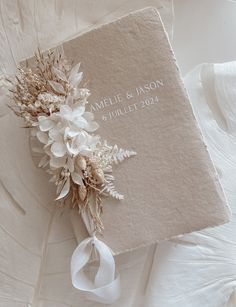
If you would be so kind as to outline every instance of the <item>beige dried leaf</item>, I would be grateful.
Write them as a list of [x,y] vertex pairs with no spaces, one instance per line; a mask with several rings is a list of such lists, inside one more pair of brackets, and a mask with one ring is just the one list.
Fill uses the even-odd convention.
[[85,186],[83,185],[82,184],[79,188],[79,196],[81,201],[84,202],[86,198],[87,194],[87,190]]
[[64,88],[63,85],[57,82],[52,80],[49,80],[47,81],[48,83],[51,87],[56,93],[65,95],[66,93]]

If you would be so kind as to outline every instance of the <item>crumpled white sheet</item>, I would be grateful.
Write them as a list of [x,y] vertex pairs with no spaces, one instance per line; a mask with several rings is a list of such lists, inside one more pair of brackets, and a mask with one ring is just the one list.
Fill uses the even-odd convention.
[[[231,223],[217,228],[189,235],[156,245],[118,256],[117,261],[122,281],[122,297],[112,307],[170,307],[178,305],[182,307],[235,307],[236,267],[236,244],[235,240],[236,226],[235,214],[236,206],[236,138],[236,101],[235,83],[236,77],[236,63],[199,66],[187,76],[185,82],[190,94],[195,113],[222,181],[228,199],[233,211],[233,219]],[[78,307],[103,306],[85,300],[80,293],[72,288],[69,271],[70,258],[76,244],[70,221],[66,212],[55,211],[53,204],[47,204],[53,192],[48,186],[45,174],[36,169],[30,157],[27,140],[27,132],[22,129],[17,130],[18,123],[13,115],[8,113],[5,109],[0,118],[0,142],[1,146],[0,157],[0,307]],[[123,14],[126,9],[138,8],[133,1],[102,1],[104,5],[94,1],[45,1],[5,0],[0,2],[1,15],[0,32],[0,60],[2,71],[8,73],[15,70],[14,62],[32,54],[37,43],[46,48],[51,44],[57,44],[60,39],[73,35],[79,30],[83,30],[95,23],[103,16],[102,20],[109,20],[116,15]],[[172,18],[170,1],[164,1],[164,14],[167,24]],[[145,2],[160,5],[161,1],[136,1],[137,5],[145,6]]]
[[11,73],[15,71],[16,64],[21,60],[30,57],[34,54],[37,47],[40,47],[42,50],[54,47],[66,39],[88,30],[101,24],[109,22],[123,15],[135,10],[149,6],[155,6],[159,11],[170,37],[172,36],[173,17],[172,0],[137,0],[133,1],[123,0],[102,0],[98,1],[94,0],[34,0],[0,0],[0,71],[7,73]]
[[229,307],[236,306],[235,294],[236,284],[236,87],[236,62],[220,64],[204,64],[197,67],[185,77],[185,85],[189,93],[194,111],[211,155],[218,172],[233,214],[231,222],[222,226],[183,236],[158,245],[154,257],[146,293],[146,300],[143,306],[172,307],[176,306],[197,307],[201,306],[208,307]]

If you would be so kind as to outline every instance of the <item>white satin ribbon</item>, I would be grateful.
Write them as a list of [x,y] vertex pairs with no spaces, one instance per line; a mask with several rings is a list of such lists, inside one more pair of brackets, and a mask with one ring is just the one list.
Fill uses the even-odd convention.
[[[115,278],[115,263],[114,258],[110,249],[107,245],[98,239],[95,236],[84,239],[78,246],[75,250],[72,256],[71,263],[71,273],[72,283],[74,287],[82,291],[86,292],[88,299],[107,304],[111,304],[120,297],[120,283],[119,276]],[[92,255],[93,249],[97,250],[100,260],[100,264],[94,280],[93,282],[86,276],[83,270],[90,260]]]
[[[91,225],[88,225],[86,215],[82,214],[82,217],[89,232],[91,236],[82,241],[75,250],[72,256],[71,263],[71,274],[72,282],[73,286],[81,291],[85,292],[88,299],[102,303],[107,304],[111,304],[119,298],[120,294],[120,280],[118,275],[116,278],[115,262],[112,251],[107,245],[96,237],[91,231]],[[94,281],[91,281],[86,275],[84,271],[85,266],[89,263],[92,257],[94,251],[99,257],[99,266],[97,272],[95,276]]]

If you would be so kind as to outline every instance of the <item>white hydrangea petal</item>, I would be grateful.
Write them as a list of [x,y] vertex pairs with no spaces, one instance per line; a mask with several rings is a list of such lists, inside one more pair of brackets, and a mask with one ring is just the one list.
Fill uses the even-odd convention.
[[71,175],[73,182],[79,185],[83,185],[83,181],[81,176],[76,172],[73,172]]
[[61,117],[66,119],[67,120],[71,120],[73,119],[72,115],[73,113],[72,108],[68,105],[61,105],[60,110],[60,115]]
[[62,156],[64,157],[51,157],[50,162],[50,167],[54,168],[58,168],[63,167],[66,163],[66,156]]
[[65,127],[65,123],[67,125],[66,123],[61,120],[61,121],[57,123],[56,128],[57,128],[59,132],[63,134],[66,126]]
[[84,112],[83,117],[88,121],[93,121],[94,119],[94,114],[91,112]]
[[69,130],[72,131],[72,135],[74,130],[75,133],[77,130],[78,133],[76,135],[80,133],[81,133],[82,129],[82,128],[77,126],[74,122],[70,122],[68,131],[69,133]]
[[85,146],[81,146],[79,153],[84,156],[90,157],[92,154],[92,150],[89,148]]
[[74,126],[75,124],[78,128],[82,128],[82,129],[88,126],[88,122],[82,117],[81,116],[74,118],[74,122],[73,120]]
[[80,146],[83,144],[87,144],[89,136],[88,133],[84,132],[86,131],[81,131],[77,136],[75,139],[76,144]]
[[40,122],[48,118],[48,117],[43,115],[39,115],[38,118],[38,122]]
[[85,112],[85,106],[82,105],[81,107],[81,105],[73,109],[73,117],[77,117],[83,115]]
[[42,131],[38,131],[36,134],[37,138],[41,143],[46,144],[48,143],[49,137],[48,139],[48,135],[47,133]]
[[39,127],[41,131],[48,131],[54,127],[55,125],[54,120],[53,122],[50,118],[43,116],[39,116],[38,119],[39,123]]
[[72,140],[71,144],[68,142],[67,141],[66,145],[68,152],[72,155],[77,155],[79,153],[79,149],[78,145],[77,145],[75,140]]
[[50,115],[50,119],[54,121],[54,122],[58,122],[59,118],[60,120],[59,112],[55,112],[57,113],[53,113]]
[[57,127],[52,128],[49,132],[49,136],[51,140],[52,139],[54,141],[58,142],[62,142],[63,140],[63,138],[60,132]]
[[67,105],[72,106],[74,102],[74,98],[77,98],[72,95],[68,95],[66,99],[66,103]]
[[66,147],[65,144],[64,144],[60,142],[54,142],[51,147],[51,152],[57,157],[63,157],[66,153],[67,149],[66,151]]
[[97,122],[93,121],[89,122],[87,122],[87,124],[84,128],[85,130],[89,132],[93,132],[97,130],[99,128],[99,124]]
[[100,141],[100,136],[98,135],[93,136],[89,135],[88,140],[87,139],[88,146],[96,147],[96,146]]
[[69,136],[69,137],[73,138],[79,134],[81,132],[77,129],[78,130],[72,129],[70,129],[70,128],[66,131],[65,136]]

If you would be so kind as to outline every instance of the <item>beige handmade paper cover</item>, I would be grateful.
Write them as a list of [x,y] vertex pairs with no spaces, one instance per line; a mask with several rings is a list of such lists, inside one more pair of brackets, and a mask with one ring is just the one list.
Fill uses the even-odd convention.
[[[67,42],[63,46],[65,54],[72,62],[81,62],[85,78],[92,93],[89,106],[100,126],[98,133],[111,144],[117,144],[121,147],[135,150],[138,155],[127,160],[114,169],[117,190],[124,194],[125,199],[121,201],[111,200],[111,198],[104,199],[104,212],[102,217],[105,229],[102,239],[117,253],[129,250],[175,236],[223,223],[228,221],[229,213],[222,190],[205,145],[203,141],[180,77],[176,62],[157,11],[151,7],[134,13],[101,27]],[[83,224],[78,222],[75,230],[79,242],[85,234]]]

